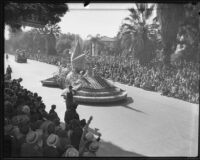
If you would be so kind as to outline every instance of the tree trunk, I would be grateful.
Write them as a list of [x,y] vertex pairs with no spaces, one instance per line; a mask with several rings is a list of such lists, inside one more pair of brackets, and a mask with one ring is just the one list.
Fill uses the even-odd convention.
[[46,54],[51,55],[56,55],[57,53],[55,48],[56,46],[56,40],[55,36],[51,33],[49,34],[47,34],[45,39],[46,43],[45,46]]
[[169,65],[170,63],[170,56],[173,52],[173,48],[172,50],[173,45],[176,45],[176,39],[178,31],[179,26],[184,16],[184,9],[182,4],[158,4],[157,10],[157,14],[161,25],[161,30],[162,40],[164,47],[164,57],[163,61],[165,65]]

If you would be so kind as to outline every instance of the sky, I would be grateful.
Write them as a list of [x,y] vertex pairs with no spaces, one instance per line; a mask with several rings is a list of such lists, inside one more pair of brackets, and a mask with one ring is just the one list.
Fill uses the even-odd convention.
[[[69,11],[61,18],[61,22],[57,23],[61,28],[61,32],[64,33],[70,33],[79,34],[83,39],[87,39],[88,34],[89,35],[95,36],[98,34],[102,35],[100,36],[105,36],[112,37],[116,36],[120,26],[122,23],[123,19],[129,15],[128,7],[129,8],[130,8],[134,7],[134,3],[91,3],[86,7],[83,6],[83,3],[68,3]],[[8,36],[8,31],[6,27],[5,33],[5,37],[7,40]],[[29,27],[25,27],[25,31],[32,29]]]
[[129,15],[129,11],[127,9],[133,6],[135,4],[128,3],[130,4],[123,3],[125,4],[121,4],[105,3],[107,4],[90,3],[88,7],[84,8],[83,4],[79,3],[80,4],[68,4],[70,11],[63,17],[61,22],[59,24],[61,28],[61,31],[65,33],[70,32],[79,34],[83,39],[87,38],[88,34],[94,36],[98,34],[103,35],[110,37],[112,37],[116,36],[123,19],[127,16]]

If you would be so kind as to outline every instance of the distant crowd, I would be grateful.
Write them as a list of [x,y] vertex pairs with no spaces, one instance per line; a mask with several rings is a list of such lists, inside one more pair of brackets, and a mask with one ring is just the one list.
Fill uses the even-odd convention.
[[7,76],[8,74],[12,75],[12,70],[10,66],[7,69],[5,76],[4,101],[4,126],[3,151],[4,157],[96,157],[96,153],[99,148],[101,134],[96,134],[89,126],[90,121],[91,123],[92,117],[86,123],[85,119],[80,120],[76,109],[78,105],[73,100],[73,95],[71,91],[67,93],[66,100],[66,110],[64,119],[65,123],[61,123],[59,118],[56,112],[56,105],[53,104],[49,112],[45,111],[46,105],[42,102],[42,97],[37,94],[30,91],[25,88],[20,84],[23,80],[22,78],[17,79],[13,79]]
[[95,67],[98,74],[99,74],[105,78],[111,79],[118,82],[126,84],[135,86],[147,90],[159,92],[163,95],[177,98],[193,103],[199,103],[199,80],[200,76],[199,73],[199,64],[185,61],[173,62],[171,66],[165,67],[162,63],[158,61],[154,61],[145,66],[141,66],[138,61],[121,57],[117,57],[113,58],[109,57],[100,57],[98,58],[90,58],[89,62],[90,62],[91,66]]
[[[168,96],[174,97],[186,101],[193,103],[199,103],[199,64],[197,63],[182,61],[174,61],[170,67],[165,67],[162,62],[155,60],[145,66],[140,65],[138,61],[131,58],[120,57],[102,56],[97,57],[88,57],[87,64],[91,66],[92,68],[96,68],[97,73],[106,78],[122,83],[129,85],[133,85],[137,87],[152,91],[159,92],[163,95]],[[61,65],[66,66],[68,63],[61,58],[54,56],[49,56],[40,54],[28,54],[28,58],[55,65]]]

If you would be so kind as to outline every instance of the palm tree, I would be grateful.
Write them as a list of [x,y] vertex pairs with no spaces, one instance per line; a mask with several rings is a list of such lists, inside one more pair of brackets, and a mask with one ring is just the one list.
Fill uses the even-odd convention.
[[149,24],[148,22],[151,17],[152,16],[155,5],[150,5],[142,3],[136,3],[136,8],[133,8],[129,9],[130,13],[129,17],[124,18],[125,22],[126,23],[123,23],[120,29],[119,39],[120,38],[121,39],[121,43],[122,47],[126,49],[129,53],[133,53],[134,51],[134,57],[139,59],[140,63],[144,64],[148,62],[153,58],[152,55],[155,49],[154,42],[153,44],[152,34],[157,34],[159,33],[155,30],[158,29],[158,25],[155,23]]

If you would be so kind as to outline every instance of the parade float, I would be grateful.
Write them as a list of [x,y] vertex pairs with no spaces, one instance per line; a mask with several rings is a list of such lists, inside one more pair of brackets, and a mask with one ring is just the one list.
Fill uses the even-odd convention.
[[127,95],[127,92],[115,86],[107,80],[103,78],[97,73],[95,68],[91,68],[86,62],[86,54],[82,53],[81,50],[80,42],[78,41],[74,51],[71,56],[71,65],[66,68],[64,68],[60,67],[58,72],[51,77],[45,80],[41,81],[44,86],[51,86],[51,87],[55,86],[61,88],[66,88],[61,96],[65,96],[69,85],[73,86],[73,90],[75,91],[74,100],[79,103],[98,103],[113,102],[122,100],[126,99]]
[[19,63],[27,63],[27,57],[25,56],[25,52],[21,51],[18,51],[17,49],[15,57],[15,61]]

